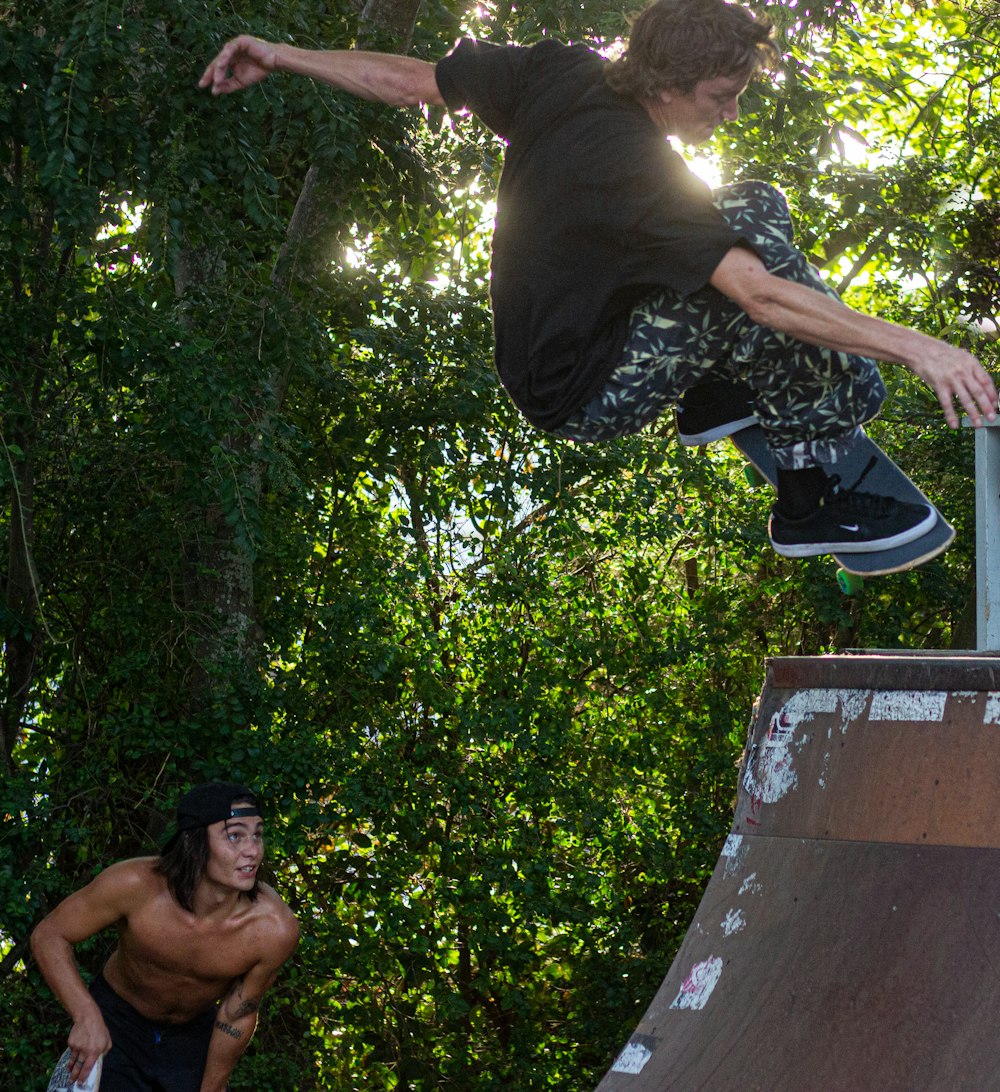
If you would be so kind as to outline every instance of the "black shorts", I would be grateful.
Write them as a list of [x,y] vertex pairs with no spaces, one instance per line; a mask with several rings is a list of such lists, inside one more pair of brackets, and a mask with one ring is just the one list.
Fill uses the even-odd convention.
[[114,992],[102,975],[98,974],[90,985],[90,991],[101,1011],[112,1040],[112,1048],[104,1059],[100,1092],[199,1092],[216,1015],[213,1008],[184,1024],[160,1024],[150,1021]]

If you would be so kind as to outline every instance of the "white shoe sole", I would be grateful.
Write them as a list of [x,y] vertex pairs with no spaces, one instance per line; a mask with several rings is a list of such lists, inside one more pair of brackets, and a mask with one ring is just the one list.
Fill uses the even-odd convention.
[[755,413],[741,419],[726,422],[716,427],[697,434],[691,434],[681,433],[678,429],[678,438],[683,446],[701,446],[714,441],[725,438],[737,432],[757,424],[757,418]]

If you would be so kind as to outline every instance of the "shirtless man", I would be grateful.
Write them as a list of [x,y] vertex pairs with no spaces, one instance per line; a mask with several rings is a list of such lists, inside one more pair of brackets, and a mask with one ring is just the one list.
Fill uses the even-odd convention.
[[775,550],[789,556],[884,549],[919,537],[937,518],[932,509],[846,487],[825,469],[849,453],[863,425],[878,413],[886,393],[875,360],[903,363],[933,389],[952,428],[964,411],[977,426],[997,418],[997,386],[978,360],[963,348],[848,308],[794,246],[786,198],[769,184],[745,182],[710,193],[664,138],[699,144],[739,115],[739,99],[751,78],[779,57],[767,21],[723,0],[655,0],[634,21],[625,53],[610,65],[589,49],[547,38],[528,48],[465,39],[436,64],[410,57],[355,51],[309,50],[241,35],[224,45],[199,82],[217,96],[245,90],[279,71],[305,77],[363,98],[407,108],[421,103],[471,112],[506,142],[492,248],[491,291],[498,375],[527,420],[557,437],[595,443],[638,431],[676,403],[681,442],[703,444],[760,420],[777,466],[777,497],[769,527]]
[[[235,783],[210,783],[193,788],[177,804],[177,830],[158,857],[133,858],[110,866],[85,887],[66,898],[32,931],[31,949],[43,976],[74,1022],[68,1038],[74,1081],[83,1084],[99,1057],[104,1056],[101,1092],[225,1092],[228,1078],[254,1032],[260,1000],[298,944],[299,927],[290,909],[258,876],[264,849],[263,823],[253,792]],[[113,925],[118,931],[118,945],[88,989],[77,970],[72,946]]]

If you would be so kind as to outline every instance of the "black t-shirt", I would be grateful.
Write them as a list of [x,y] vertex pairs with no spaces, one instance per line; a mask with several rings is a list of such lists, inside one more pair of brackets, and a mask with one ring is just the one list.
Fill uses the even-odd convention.
[[514,402],[531,422],[544,429],[556,429],[600,390],[621,359],[631,310],[641,298],[665,287],[686,295],[705,286],[723,256],[739,239],[712,204],[710,190],[692,174],[641,105],[610,90],[604,81],[605,61],[590,49],[547,40],[531,47],[500,46],[465,39],[435,67],[438,87],[450,111],[469,109],[508,144],[498,191],[491,269],[497,372]]

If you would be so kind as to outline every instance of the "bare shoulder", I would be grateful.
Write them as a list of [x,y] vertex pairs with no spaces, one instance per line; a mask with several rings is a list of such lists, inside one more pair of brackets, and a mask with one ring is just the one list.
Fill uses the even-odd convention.
[[163,892],[162,878],[154,872],[155,858],[137,858],[115,863],[102,870],[93,880],[64,899],[39,925],[40,936],[57,935],[76,943],[115,923],[130,920]]
[[144,888],[149,887],[162,887],[165,881],[156,871],[159,858],[150,856],[126,859],[115,863],[107,867],[99,874],[98,879],[105,878],[123,886]]
[[166,880],[156,872],[157,857],[144,857],[125,860],[110,865],[97,875],[88,887],[95,896],[121,900],[128,904],[144,901],[162,894],[166,889]]
[[262,883],[259,889],[259,894],[254,906],[254,917],[258,941],[262,949],[261,954],[266,953],[277,958],[282,962],[296,949],[300,935],[300,929],[298,921],[291,909],[269,885]]

